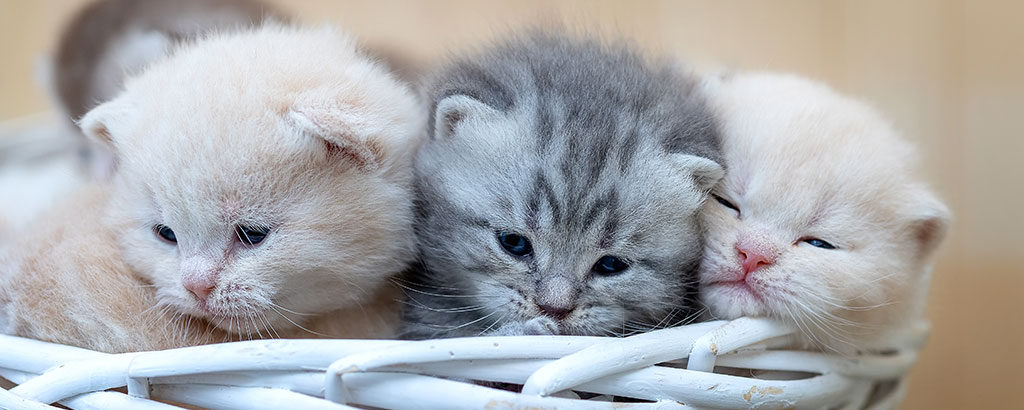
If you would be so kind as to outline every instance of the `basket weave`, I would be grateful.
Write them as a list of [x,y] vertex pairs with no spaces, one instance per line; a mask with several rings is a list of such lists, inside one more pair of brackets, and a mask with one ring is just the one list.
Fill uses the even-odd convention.
[[[137,409],[176,408],[168,403],[214,408],[348,408],[352,407],[476,409],[489,408],[845,408],[896,408],[903,397],[905,377],[927,332],[926,324],[907,330],[906,347],[891,354],[844,357],[814,352],[779,349],[790,343],[795,329],[767,319],[743,318],[729,322],[721,321],[699,323],[622,338],[569,336],[482,337],[417,341],[373,340],[255,340],[140,353],[108,354],[0,334],[0,374],[17,385],[8,391],[0,388],[0,408],[52,408],[47,405],[55,402],[73,408]],[[521,393],[492,387],[498,384],[522,385]],[[878,385],[885,381],[896,386],[880,394]],[[755,374],[762,378],[736,376],[731,374]],[[623,396],[645,402],[622,402]]]
[[[621,338],[562,336],[486,337],[420,341],[366,340],[260,340],[139,353],[108,354],[0,334],[0,375],[16,385],[8,391],[0,388],[0,408],[49,408],[55,402],[71,408],[134,409],[177,408],[167,403],[214,408],[344,408],[348,407],[477,409],[484,408],[855,408],[896,408],[904,396],[904,380],[928,331],[925,323],[906,331],[905,343],[892,354],[845,357],[813,352],[784,350],[797,330],[766,319],[744,319],[700,323]],[[49,115],[0,124],[0,159],[13,168],[31,165],[74,169],[74,153],[52,153],[56,148],[68,146],[61,124]],[[24,173],[41,181],[23,183],[46,188],[44,192],[19,196],[15,204],[0,203],[4,215],[26,208],[26,196],[44,202],[75,182],[70,173]],[[522,385],[520,393],[488,386]],[[638,403],[610,401],[615,396],[646,401]]]

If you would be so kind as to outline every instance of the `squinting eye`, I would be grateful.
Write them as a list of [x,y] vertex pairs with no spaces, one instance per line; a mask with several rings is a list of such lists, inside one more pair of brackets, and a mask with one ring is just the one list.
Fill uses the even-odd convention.
[[263,241],[269,232],[270,228],[258,227],[238,226],[236,229],[236,234],[240,241],[249,245],[256,245]]
[[621,272],[629,268],[629,265],[624,262],[620,259],[616,257],[606,255],[597,261],[592,268],[593,272],[603,275],[613,275]]
[[175,234],[172,229],[165,225],[159,224],[153,227],[155,233],[161,238],[167,242],[176,244],[176,238]]
[[532,253],[532,246],[529,241],[524,237],[514,233],[502,231],[497,232],[497,237],[500,243],[506,251],[513,255],[522,257]]
[[816,238],[806,238],[802,240],[802,241],[816,247],[824,249],[835,249],[836,247],[829,243],[823,240]]
[[718,202],[724,206],[731,209],[736,211],[738,214],[740,211],[737,206],[722,197],[717,195],[713,195],[713,196],[716,200]]

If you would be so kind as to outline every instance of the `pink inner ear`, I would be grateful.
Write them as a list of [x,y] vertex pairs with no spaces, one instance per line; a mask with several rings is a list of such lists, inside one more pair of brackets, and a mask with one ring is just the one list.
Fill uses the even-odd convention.
[[103,143],[110,144],[112,143],[112,137],[109,131],[105,125],[97,123],[90,129],[90,132],[94,137],[96,139]]
[[919,246],[919,257],[925,258],[934,250],[944,237],[945,229],[945,222],[940,218],[931,218],[918,222],[914,229],[914,238],[917,242]]
[[371,141],[367,141],[364,148],[354,145],[339,145],[327,139],[321,139],[329,158],[340,157],[352,162],[361,170],[365,172],[371,171],[376,169],[380,166],[379,159],[381,155],[379,147]]
[[456,127],[463,117],[463,113],[456,111],[444,114],[443,125],[445,128],[446,135],[450,135],[453,134]]
[[294,108],[287,116],[292,125],[298,128],[303,135],[318,139],[325,148],[328,158],[343,158],[354,163],[361,171],[366,172],[377,169],[381,164],[383,157],[383,150],[372,137],[364,139],[352,134],[351,124],[344,120],[345,114],[329,109],[321,107]]

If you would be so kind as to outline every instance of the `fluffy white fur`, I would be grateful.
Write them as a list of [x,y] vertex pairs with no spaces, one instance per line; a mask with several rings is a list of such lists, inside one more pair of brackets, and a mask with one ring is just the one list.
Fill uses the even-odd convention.
[[[859,350],[888,347],[894,332],[920,316],[928,286],[931,260],[935,250],[944,237],[949,219],[948,209],[915,177],[914,147],[899,137],[877,113],[863,104],[841,96],[820,84],[792,76],[750,73],[710,79],[706,91],[721,123],[722,150],[728,172],[714,194],[736,207],[738,212],[716,200],[708,200],[701,215],[707,228],[706,253],[700,273],[700,295],[713,317],[770,316],[794,323],[805,334],[805,343],[830,351],[851,353]],[[740,251],[766,256],[765,264],[745,275]],[[807,242],[817,238],[836,247],[826,250]]]
[[[335,337],[390,337],[394,318],[389,277],[405,268],[414,256],[413,215],[411,193],[411,157],[422,137],[425,111],[412,93],[381,67],[360,54],[352,39],[330,28],[307,29],[272,25],[246,33],[216,35],[186,46],[126,83],[126,92],[90,111],[79,123],[87,135],[109,145],[119,160],[112,185],[100,189],[110,198],[96,201],[88,214],[105,222],[86,224],[95,235],[60,235],[36,240],[100,240],[99,246],[71,246],[68,266],[38,265],[40,247],[30,244],[12,253],[21,268],[4,275],[8,316],[13,319],[7,331],[67,343],[94,345],[88,338],[104,338],[103,329],[81,324],[105,322],[103,317],[73,318],[77,315],[97,315],[94,310],[71,310],[69,320],[50,324],[47,333],[29,331],[33,321],[50,320],[37,309],[20,309],[34,300],[61,305],[60,299],[75,299],[82,293],[104,293],[87,285],[78,290],[40,286],[38,280],[66,281],[91,269],[75,267],[79,260],[88,262],[92,248],[106,249],[105,241],[116,241],[116,255],[103,259],[121,276],[138,278],[132,286],[148,288],[149,296],[140,296],[136,312],[162,311],[175,320],[206,320],[230,337],[312,336],[299,327]],[[270,229],[265,239],[254,246],[244,242],[238,230],[240,226]],[[186,281],[204,281],[213,287],[205,299],[185,288]],[[160,238],[155,229],[162,224],[174,230],[176,244]],[[113,340],[103,350],[134,350],[139,347]],[[66,231],[78,230],[76,221],[50,217]],[[367,315],[386,325],[361,329]]]

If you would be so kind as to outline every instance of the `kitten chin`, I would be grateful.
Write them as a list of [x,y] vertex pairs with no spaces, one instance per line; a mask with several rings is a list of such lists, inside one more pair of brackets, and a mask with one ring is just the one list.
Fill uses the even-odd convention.
[[864,350],[898,348],[892,345],[898,332],[921,318],[934,252],[944,237],[949,218],[948,210],[915,176],[914,148],[895,133],[879,115],[865,105],[841,96],[821,84],[791,76],[739,72],[724,78],[710,78],[705,89],[721,123],[723,154],[728,172],[700,213],[706,230],[705,255],[700,272],[700,293],[713,318],[731,319],[741,316],[766,316],[781,319],[800,329],[804,345],[849,354]]
[[[383,68],[362,55],[352,39],[328,27],[310,28],[268,25],[253,31],[215,34],[184,48],[130,80],[124,93],[90,111],[79,123],[86,135],[115,152],[120,165],[112,181],[97,188],[103,198],[86,204],[72,197],[54,216],[38,220],[40,236],[12,249],[17,268],[4,276],[19,286],[4,297],[14,334],[116,351],[264,337],[392,337],[398,316],[391,276],[402,271],[415,255],[412,195],[412,158],[423,132],[423,109],[412,92]],[[76,313],[64,318],[47,318],[66,308]],[[60,263],[44,263],[49,252],[59,256]],[[186,336],[164,342],[166,331]]]
[[712,121],[693,80],[663,62],[647,59],[624,42],[608,44],[552,32],[535,31],[520,34],[477,55],[460,58],[445,68],[430,90],[433,105],[430,136],[416,158],[420,218],[417,228],[423,265],[406,279],[408,302],[404,337],[419,338],[507,334],[623,335],[680,323],[693,313],[692,293],[702,244],[696,213],[708,190],[722,175]]

